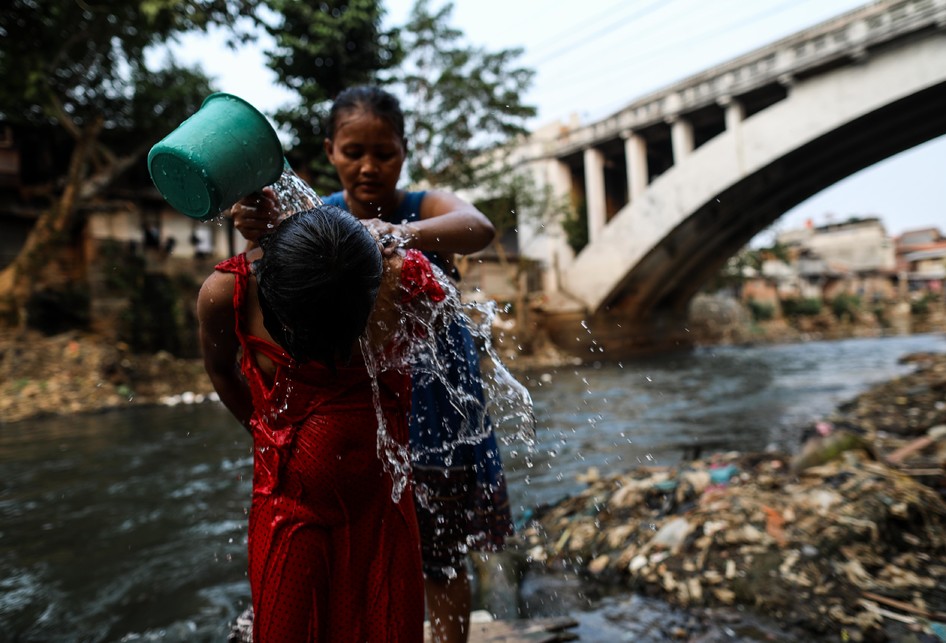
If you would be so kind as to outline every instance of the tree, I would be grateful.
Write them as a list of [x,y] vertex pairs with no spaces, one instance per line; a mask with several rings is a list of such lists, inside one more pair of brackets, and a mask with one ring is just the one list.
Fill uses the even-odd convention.
[[52,183],[38,191],[49,205],[38,219],[16,259],[0,273],[0,314],[8,322],[24,323],[24,306],[32,288],[39,266],[50,265],[76,246],[74,237],[81,207],[94,201],[126,170],[142,159],[152,143],[195,110],[210,88],[203,73],[169,64],[159,72],[151,72],[144,61],[149,47],[162,44],[181,33],[219,25],[235,28],[240,17],[253,18],[261,0],[117,0],[107,3],[88,3],[80,1],[41,3],[30,0],[14,0],[0,14],[0,74],[5,79],[0,89],[0,119],[13,127],[39,129],[50,137],[61,136],[70,142],[68,162]]
[[428,0],[417,0],[403,30],[404,48],[407,53],[398,82],[406,114],[411,146],[408,168],[412,180],[458,188],[476,187],[485,174],[506,166],[506,159],[497,150],[515,137],[527,133],[526,122],[537,113],[535,108],[522,103],[522,96],[531,84],[535,71],[514,65],[522,50],[518,48],[490,52],[463,42],[463,33],[449,25],[454,5],[450,1],[435,12],[430,9]]
[[741,290],[748,276],[763,276],[763,268],[766,261],[774,259],[786,264],[790,263],[789,247],[776,241],[771,246],[754,248],[747,246],[743,248],[736,254],[729,258],[719,271],[703,288],[705,292],[715,292],[727,289],[737,291]]
[[490,219],[496,230],[496,247],[502,261],[506,261],[500,243],[505,235],[511,230],[519,230],[525,225],[534,232],[557,224],[568,218],[572,210],[567,197],[556,197],[550,185],[541,185],[529,170],[522,168],[512,168],[506,165],[497,165],[482,173],[476,192],[486,197],[476,201],[476,207]]
[[279,110],[274,119],[288,129],[291,137],[291,148],[287,155],[295,169],[308,175],[317,191],[325,193],[337,190],[338,182],[323,152],[324,126],[332,100],[346,87],[359,84],[389,82],[391,77],[384,75],[399,63],[402,57],[398,29],[384,30],[381,24],[384,12],[379,0],[338,0],[316,3],[305,0],[273,0],[270,4],[279,15],[265,28],[275,41],[275,48],[267,53],[268,65],[275,73],[279,82],[295,91],[299,97],[298,104]]
[[410,144],[408,169],[411,179],[434,185],[462,188],[477,185],[490,163],[495,167],[497,147],[514,136],[526,133],[525,122],[536,113],[534,108],[523,104],[521,98],[535,72],[514,65],[522,50],[510,49],[492,52],[463,43],[463,32],[449,26],[453,5],[449,3],[432,13],[426,0],[418,0],[405,27],[383,30],[384,11],[380,0],[334,0],[317,4],[302,0],[272,0],[271,5],[280,14],[267,28],[277,44],[267,57],[280,82],[296,91],[300,102],[275,114],[275,119],[290,130],[292,145],[288,155],[294,167],[306,170],[316,190],[327,192],[338,188],[337,178],[324,159],[325,120],[332,100],[343,88],[366,83],[383,85],[399,97],[406,115],[406,134]]

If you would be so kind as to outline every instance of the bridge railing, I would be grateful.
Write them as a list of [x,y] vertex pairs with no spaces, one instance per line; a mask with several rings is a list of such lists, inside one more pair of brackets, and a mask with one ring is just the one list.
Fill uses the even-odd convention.
[[637,100],[611,116],[581,128],[563,131],[554,144],[554,154],[563,157],[603,141],[616,138],[623,131],[638,130],[709,105],[723,103],[730,98],[773,83],[790,84],[794,79],[845,58],[857,60],[866,55],[871,48],[929,27],[946,28],[946,0],[888,0],[871,3],[708,70],[697,74]]

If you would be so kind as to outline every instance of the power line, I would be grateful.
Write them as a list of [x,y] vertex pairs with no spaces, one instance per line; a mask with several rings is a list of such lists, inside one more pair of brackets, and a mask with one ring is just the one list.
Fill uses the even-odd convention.
[[[553,35],[540,42],[534,46],[528,48],[530,54],[534,54],[552,46],[560,45],[562,38],[572,36],[590,26],[594,26],[603,19],[613,20],[614,7],[621,4],[625,7],[630,6],[623,0],[618,0],[614,4],[610,5],[607,9],[578,24],[570,25],[569,28]],[[571,4],[573,10],[575,4]]]
[[567,87],[568,91],[573,93],[577,85],[585,85],[589,82],[595,82],[597,86],[611,85],[617,75],[626,76],[630,72],[682,45],[690,46],[718,38],[751,24],[778,14],[790,7],[795,7],[813,0],[789,0],[764,11],[750,16],[744,19],[725,26],[721,29],[699,33],[694,37],[688,37],[684,40],[678,40],[658,49],[654,49],[642,55],[636,55],[626,64],[618,64],[603,74],[589,74],[587,69],[565,76],[554,76],[555,89]]
[[[643,36],[634,40],[635,46],[652,41],[660,36],[669,29],[675,29],[679,21],[677,17],[685,13],[691,21],[695,16],[706,12],[700,11],[690,11],[688,7],[679,7],[676,13],[660,23],[664,28],[655,27],[647,29]],[[594,56],[597,57],[601,55],[600,48],[608,48],[608,55],[613,46],[598,38],[595,43],[601,47],[586,48],[583,54],[571,58],[572,63]],[[712,4],[700,4],[698,9],[707,9],[718,14],[721,2]],[[587,76],[587,67],[578,73],[583,77]],[[555,81],[569,80],[558,76]],[[741,3],[741,0],[729,0],[729,2]],[[726,0],[721,0],[725,4]]]
[[625,17],[625,19],[612,23],[582,38],[576,42],[565,45],[546,55],[533,63],[532,66],[537,66],[549,61],[573,50],[603,35],[621,27],[634,20],[636,20],[649,14],[661,7],[661,0],[655,0],[651,4],[646,6],[640,10]]

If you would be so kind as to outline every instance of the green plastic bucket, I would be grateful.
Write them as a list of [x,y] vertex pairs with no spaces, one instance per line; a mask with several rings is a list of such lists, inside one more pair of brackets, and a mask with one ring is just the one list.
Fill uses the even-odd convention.
[[214,217],[243,197],[277,181],[284,168],[283,150],[275,131],[263,115],[245,100],[231,94],[215,93],[205,99],[200,109],[154,146],[148,154],[148,167],[153,182],[170,205],[189,217],[206,220]]

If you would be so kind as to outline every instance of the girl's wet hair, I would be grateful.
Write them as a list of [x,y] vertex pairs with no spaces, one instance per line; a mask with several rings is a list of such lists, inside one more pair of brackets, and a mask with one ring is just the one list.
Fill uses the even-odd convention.
[[265,327],[274,339],[297,362],[317,361],[334,368],[337,361],[347,361],[372,312],[382,278],[382,257],[378,243],[360,221],[340,208],[324,205],[292,215],[282,222],[275,231],[259,240],[264,254],[255,264],[259,298]]
[[326,131],[328,139],[334,139],[340,116],[347,112],[360,109],[369,112],[388,123],[400,140],[406,151],[405,127],[404,116],[397,98],[386,91],[376,86],[355,86],[342,91],[336,98],[330,110]]

